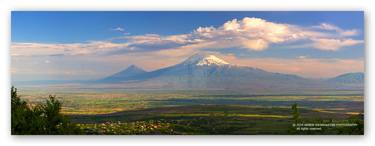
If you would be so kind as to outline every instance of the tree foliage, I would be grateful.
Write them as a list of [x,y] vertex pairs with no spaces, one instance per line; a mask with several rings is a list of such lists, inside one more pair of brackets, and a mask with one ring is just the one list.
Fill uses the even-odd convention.
[[297,103],[294,103],[292,106],[292,118],[295,124],[297,124],[299,122],[300,116],[300,115]]
[[17,94],[17,89],[13,87],[11,89],[11,133],[17,135],[27,135],[31,134],[35,135],[58,134],[58,135],[67,134],[80,134],[80,131],[78,127],[68,121],[69,120],[60,113],[61,109],[61,102],[57,100],[55,96],[50,95],[46,102],[42,104],[38,104],[34,106],[29,105],[26,101],[22,100]]

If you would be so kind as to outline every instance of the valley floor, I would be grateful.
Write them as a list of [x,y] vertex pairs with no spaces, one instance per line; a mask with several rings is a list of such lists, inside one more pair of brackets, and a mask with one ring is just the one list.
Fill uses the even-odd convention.
[[[363,134],[363,95],[359,94],[351,94],[346,92],[338,94],[334,93],[323,95],[314,95],[310,94],[302,95],[254,95],[217,91],[202,91],[198,92],[182,91],[165,92],[159,91],[113,91],[107,92],[89,91],[80,91],[72,92],[60,91],[54,93],[63,103],[63,113],[69,117],[71,121],[75,123],[87,134],[107,134],[111,135],[124,134],[199,134],[243,135],[252,134],[275,134],[279,135],[292,134]],[[42,102],[44,98],[49,93],[44,91],[26,90],[21,97],[32,103]],[[298,119],[293,115],[293,111],[291,107],[294,104],[298,105]]]
[[300,108],[301,116],[300,123],[327,124],[327,123],[342,124],[360,124],[353,127],[327,127],[317,126],[322,129],[311,131],[296,131],[297,127],[293,127],[293,122],[291,114],[291,109],[287,108],[268,108],[231,105],[194,105],[191,106],[164,107],[114,113],[110,114],[96,115],[71,115],[72,122],[79,123],[80,127],[90,134],[185,134],[220,134],[229,135],[275,134],[281,135],[290,134],[361,134],[360,127],[362,123],[357,123],[362,121],[361,117],[349,114],[337,113],[329,113]]

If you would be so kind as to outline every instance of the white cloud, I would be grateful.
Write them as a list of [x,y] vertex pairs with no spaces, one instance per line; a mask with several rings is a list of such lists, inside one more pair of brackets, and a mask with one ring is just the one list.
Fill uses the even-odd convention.
[[359,31],[358,33],[358,30],[355,29],[345,30],[339,27],[332,24],[326,23],[322,23],[318,26],[316,27],[324,30],[334,31],[338,33],[338,35],[343,37],[352,36],[358,35]]
[[353,72],[364,72],[364,59],[346,59],[328,58],[322,59],[324,58],[310,58],[306,56],[300,56],[296,58],[266,58],[268,57],[262,58],[239,58],[234,55],[219,55],[219,57],[228,62],[234,64],[245,66],[249,66],[263,69],[268,71],[275,72],[294,74],[310,78],[327,78],[336,76],[344,73]]
[[240,26],[240,25],[237,20],[238,19],[234,19],[230,21],[229,21],[225,23],[224,22],[223,29],[227,31],[231,31],[231,30],[235,31],[239,30]]
[[321,23],[319,26],[319,28],[327,30],[333,30],[337,31],[338,30],[342,30],[340,28],[334,25],[326,23]]
[[340,48],[350,46],[356,45],[364,42],[362,40],[344,39],[335,39],[323,38],[319,38],[317,39],[313,39],[313,46],[316,48],[323,50],[336,51]]
[[114,31],[124,32],[125,30],[125,29],[121,27],[117,27],[112,29]]
[[121,27],[117,27],[113,28],[110,30],[122,33],[124,35],[130,35],[130,33],[125,31],[125,29]]
[[358,35],[358,30],[354,29],[350,29],[352,30],[345,30],[340,32],[341,35],[344,36],[353,36]]
[[[216,27],[211,26],[205,27],[199,27],[190,33],[182,34],[168,35],[150,34],[120,37],[121,43],[113,41],[94,41],[79,43],[62,44],[42,43],[28,43],[16,42],[12,43],[11,52],[13,56],[32,55],[52,55],[56,54],[71,55],[104,54],[131,52],[162,52],[166,54],[172,54],[168,51],[175,52],[175,50],[183,52],[193,52],[200,49],[218,49],[241,48],[253,51],[261,51],[266,49],[272,44],[283,45],[287,44],[292,46],[294,42],[303,42],[306,44],[301,46],[307,46],[326,51],[334,51],[346,47],[361,44],[364,40],[356,40],[349,37],[358,35],[357,29],[346,30],[332,24],[322,23],[318,26],[306,27],[290,24],[278,23],[272,22],[259,18],[254,18],[246,17],[242,19],[235,19],[225,22],[222,26]],[[112,29],[117,31],[124,32],[124,28],[119,27]]]
[[[364,41],[347,38],[349,36],[357,35],[358,31],[354,29],[350,30],[345,30],[331,24],[323,23],[319,26],[318,25],[319,30],[311,30],[310,27],[303,27],[295,25],[270,22],[263,19],[246,17],[240,20],[236,19],[225,22],[222,26],[216,27],[209,26],[207,27],[199,27],[191,33],[178,35],[162,36],[153,34],[149,34],[141,36],[131,36],[127,37],[132,44],[144,44],[142,43],[152,44],[156,46],[161,45],[165,46],[164,49],[192,48],[197,49],[215,48],[219,49],[230,48],[242,48],[254,51],[261,51],[268,48],[272,44],[281,44],[287,42],[305,41],[306,42],[315,44],[308,46],[318,49],[327,51],[340,49],[340,48],[359,44]],[[338,44],[331,41],[324,41],[327,39],[340,40],[339,43],[344,42],[344,44]],[[172,43],[176,43],[180,45],[171,47],[167,45]],[[180,50],[184,52],[188,50]],[[169,38],[175,38],[173,39],[167,39]]]
[[301,55],[303,56],[298,56],[297,59],[305,59],[309,57],[305,56]]
[[[257,18],[251,18],[245,17],[244,19],[240,20],[235,19],[228,21],[222,26],[218,28],[208,27],[201,27],[196,30],[193,36],[202,40],[214,42],[225,42],[228,40],[230,40],[226,46],[229,47],[236,47],[243,48],[251,50],[260,51],[265,49],[272,43],[280,43],[285,42],[291,40],[295,40],[305,36],[303,33],[298,31],[297,27],[285,24],[280,24],[269,22],[265,20]],[[218,44],[218,48],[221,48]]]
[[112,51],[118,49],[129,49],[127,43],[115,43],[107,41],[90,41],[92,42],[80,43],[68,43],[64,44],[44,43],[28,43],[16,42],[11,44],[11,55],[14,56],[38,56],[59,55],[78,55],[97,54],[104,53],[110,51]]

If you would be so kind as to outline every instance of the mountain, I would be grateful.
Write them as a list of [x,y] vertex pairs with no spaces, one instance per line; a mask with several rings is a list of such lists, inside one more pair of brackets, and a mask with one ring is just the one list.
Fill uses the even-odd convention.
[[127,70],[130,68],[105,78],[104,81],[116,83],[123,83],[125,87],[142,88],[175,89],[238,89],[242,90],[253,89],[275,89],[294,88],[301,87],[301,84],[308,86],[317,86],[315,81],[307,79],[294,75],[268,72],[257,68],[233,65],[213,55],[197,54],[190,57],[178,64],[168,67],[149,72],[140,71],[135,73]]
[[68,84],[72,85],[81,83],[86,86],[115,88],[134,89],[150,89],[173,90],[222,90],[245,91],[251,93],[274,93],[278,94],[285,93],[294,93],[308,91],[315,93],[319,91],[353,90],[363,92],[364,86],[364,73],[348,73],[327,79],[308,79],[296,75],[270,72],[257,68],[245,66],[240,66],[232,64],[216,56],[208,54],[195,54],[177,64],[167,67],[148,72],[139,67],[132,65],[125,69],[106,77],[97,80],[57,81],[36,81],[16,82],[17,84],[28,85],[51,84]]
[[145,73],[147,72],[141,68],[138,67],[134,65],[132,65],[130,66],[124,70],[121,71],[109,76],[99,80],[99,82],[115,82],[125,80],[131,80],[133,76],[134,76]]
[[308,79],[295,75],[269,72],[261,69],[251,67],[234,65],[229,63],[222,59],[213,55],[207,54],[196,54],[189,57],[185,60],[175,65],[148,72],[135,66],[131,66],[124,70],[100,80],[99,83],[115,83],[123,88],[148,89],[187,90],[185,89],[204,90],[229,90],[258,91],[287,91],[291,90],[295,91],[302,90],[315,90],[358,89],[363,89],[363,73],[356,73],[346,74],[325,80]]
[[328,78],[328,82],[332,83],[347,84],[363,84],[364,82],[364,73],[360,72],[356,72],[358,73],[349,73],[343,74],[333,78],[329,79]]

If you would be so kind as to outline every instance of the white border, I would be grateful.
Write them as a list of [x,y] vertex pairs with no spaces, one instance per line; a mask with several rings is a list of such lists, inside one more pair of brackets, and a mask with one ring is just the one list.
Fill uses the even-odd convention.
[[[275,145],[302,146],[341,145],[339,146],[368,145],[375,144],[373,112],[375,107],[373,97],[373,87],[374,79],[370,78],[373,71],[374,62],[371,57],[375,55],[371,49],[375,40],[371,35],[375,33],[371,27],[375,18],[374,4],[373,0],[305,0],[263,0],[259,1],[241,0],[137,0],[133,1],[105,0],[63,0],[59,1],[43,0],[0,0],[0,66],[1,70],[0,75],[0,100],[0,130],[1,134],[0,143],[6,145],[28,145],[44,146],[90,145],[90,146],[119,144],[124,145],[135,145],[139,146],[148,145],[158,145],[169,146],[180,145],[184,146],[203,145],[260,145]],[[365,106],[365,136],[258,136],[260,135],[252,136],[10,136],[10,102],[9,91],[10,85],[9,81],[10,73],[9,69],[10,59],[9,55],[10,35],[10,12],[14,10],[99,10],[103,11],[108,10],[115,11],[142,10],[218,10],[251,11],[262,10],[266,11],[271,10],[301,10],[299,11],[314,10],[318,11],[325,10],[365,10],[366,58],[366,83]]]

